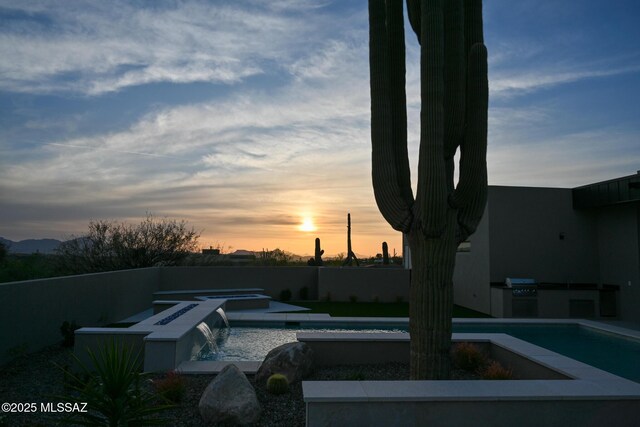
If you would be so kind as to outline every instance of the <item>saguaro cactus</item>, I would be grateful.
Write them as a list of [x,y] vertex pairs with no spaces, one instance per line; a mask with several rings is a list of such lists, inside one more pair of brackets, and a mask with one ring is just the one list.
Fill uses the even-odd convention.
[[360,266],[358,260],[355,254],[352,250],[351,239],[351,220],[350,213],[348,213],[347,218],[347,247],[348,245],[347,252],[347,257],[344,262],[342,266],[351,266],[355,261],[356,266]]
[[[484,211],[487,192],[486,158],[488,93],[487,66],[487,52],[483,40],[481,0],[406,0],[409,20],[421,46],[421,124],[417,192],[414,200],[408,159],[405,79],[405,46],[402,2],[397,0],[369,0],[370,40],[370,73],[372,124],[372,176],[376,202],[382,214],[392,227],[408,235],[413,265],[410,295],[411,379],[446,378],[450,369],[449,352],[451,335],[452,281],[457,246],[475,231]],[[459,182],[454,186],[454,154],[460,149]]]
[[382,251],[383,265],[389,265],[389,259],[388,246],[387,242],[383,242],[382,245]]
[[322,254],[323,255],[325,250],[321,250],[320,239],[316,237],[315,242],[315,248],[314,265],[319,266],[323,266]]

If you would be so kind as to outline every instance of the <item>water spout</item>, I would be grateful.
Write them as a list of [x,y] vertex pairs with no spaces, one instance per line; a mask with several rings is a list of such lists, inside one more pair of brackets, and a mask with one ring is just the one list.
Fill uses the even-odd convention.
[[205,344],[201,347],[200,352],[202,352],[206,348],[209,353],[215,353],[218,348],[216,342],[216,336],[205,322],[201,322],[201,323],[197,325],[197,328],[201,333],[205,340]]
[[223,321],[226,327],[226,328],[230,328],[230,325],[227,317],[226,314],[222,308],[223,307],[220,307],[216,309],[216,312],[219,314]]

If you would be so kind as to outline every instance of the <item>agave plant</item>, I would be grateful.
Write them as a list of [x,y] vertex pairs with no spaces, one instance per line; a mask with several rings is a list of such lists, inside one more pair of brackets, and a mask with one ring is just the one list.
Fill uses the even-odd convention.
[[65,387],[72,394],[63,396],[54,396],[64,402],[73,403],[86,403],[86,412],[75,412],[61,422],[67,424],[93,426],[107,426],[111,427],[126,426],[130,427],[167,424],[165,420],[149,417],[172,406],[158,403],[158,396],[144,390],[141,386],[145,374],[141,373],[140,353],[135,354],[132,348],[112,341],[99,349],[97,353],[87,350],[92,366],[86,366],[78,357],[74,356],[80,371],[76,372],[64,367]]

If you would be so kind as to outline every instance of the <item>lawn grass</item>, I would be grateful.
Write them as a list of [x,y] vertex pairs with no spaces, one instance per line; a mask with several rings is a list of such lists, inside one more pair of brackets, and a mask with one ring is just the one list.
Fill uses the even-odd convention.
[[[327,313],[333,317],[409,317],[409,302],[403,302],[386,303],[378,302],[344,302],[322,301],[295,301],[287,303],[311,309],[307,313]],[[491,316],[460,306],[454,305],[453,310],[453,318],[486,318]]]

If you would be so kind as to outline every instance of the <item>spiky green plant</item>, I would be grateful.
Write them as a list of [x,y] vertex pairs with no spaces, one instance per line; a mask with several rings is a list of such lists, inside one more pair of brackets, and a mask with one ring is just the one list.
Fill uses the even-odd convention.
[[[450,369],[449,350],[451,342],[452,282],[457,246],[475,231],[484,211],[487,192],[486,158],[488,93],[487,66],[487,52],[483,40],[481,0],[406,0],[409,20],[421,46],[421,125],[417,189],[415,199],[412,191],[407,146],[407,115],[406,111],[404,22],[402,2],[397,0],[369,0],[372,151],[372,173],[375,198],[381,213],[393,228],[408,235],[413,267],[410,293],[411,379],[438,379],[447,377]],[[454,154],[460,149],[459,182],[454,186]]]
[[61,421],[66,424],[90,426],[107,426],[111,427],[130,426],[164,425],[167,421],[152,416],[171,407],[170,405],[159,404],[156,396],[144,390],[141,386],[144,376],[140,371],[141,367],[140,357],[130,348],[112,341],[99,349],[97,353],[87,350],[92,366],[85,365],[77,356],[73,355],[81,372],[74,372],[67,368],[63,368],[65,379],[65,387],[71,394],[56,397],[66,403],[86,403],[87,412],[75,412]]

